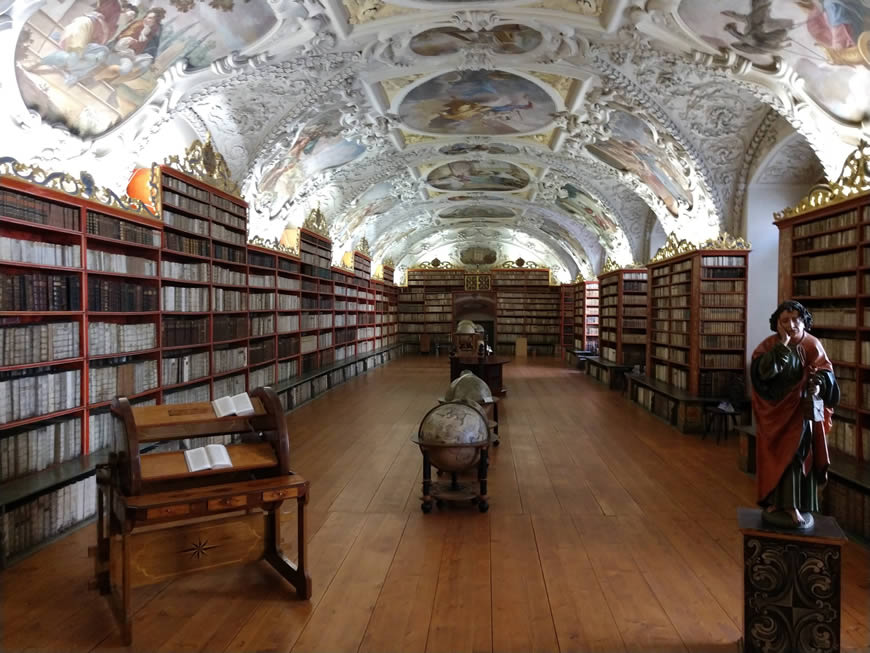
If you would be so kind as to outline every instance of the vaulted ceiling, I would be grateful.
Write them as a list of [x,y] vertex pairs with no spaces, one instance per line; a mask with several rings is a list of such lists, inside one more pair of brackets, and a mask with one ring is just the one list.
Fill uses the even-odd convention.
[[182,152],[192,138],[213,139],[251,206],[250,234],[275,243],[317,206],[325,213],[337,252],[353,249],[365,237],[376,261],[391,259],[400,268],[437,258],[454,263],[498,263],[519,258],[551,267],[561,280],[597,273],[608,256],[620,265],[647,259],[651,242],[670,232],[696,241],[741,228],[744,190],[758,150],[782,119],[798,132],[805,156],[816,156],[830,176],[870,123],[870,11],[865,1],[775,0],[463,0],[133,0],[51,0],[24,2],[0,1],[0,80],[8,138],[2,153],[49,168],[92,172],[99,182],[122,190],[132,169]]

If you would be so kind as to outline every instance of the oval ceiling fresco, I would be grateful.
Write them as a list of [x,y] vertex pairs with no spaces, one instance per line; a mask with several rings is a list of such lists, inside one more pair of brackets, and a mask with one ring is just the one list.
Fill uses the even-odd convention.
[[601,207],[594,199],[572,184],[566,184],[561,190],[557,202],[558,206],[578,218],[585,224],[590,227],[602,242],[608,242],[611,237],[619,231],[619,227],[611,218],[601,211]]
[[860,120],[870,102],[870,1],[860,0],[719,0],[713,9],[709,0],[683,0],[679,6],[678,13],[687,26],[706,42],[716,48],[729,48],[757,64],[768,66],[778,57],[789,63],[806,82],[806,91],[819,103],[837,116],[847,120]]
[[202,68],[234,51],[241,51],[264,36],[277,22],[267,0],[224,0],[218,1],[176,0],[134,3],[118,0],[48,0],[30,17],[20,33],[15,53],[15,69],[22,98],[29,109],[35,110],[49,123],[62,125],[82,137],[97,137],[119,124],[145,103],[165,71],[179,61],[185,61],[191,68]]
[[542,41],[541,32],[522,25],[509,24],[499,26],[493,29],[476,31],[461,29],[457,27],[445,27],[427,30],[416,35],[411,39],[410,47],[413,52],[422,56],[439,56],[453,54],[469,46],[488,49],[496,54],[522,54],[535,49]]
[[678,199],[691,207],[692,200],[688,180],[656,143],[648,125],[635,116],[622,110],[617,110],[612,113],[609,125],[613,134],[609,140],[597,142],[595,146],[587,146],[590,152],[605,163],[620,170],[633,172],[659,197],[672,214],[679,215]]
[[508,72],[479,70],[449,72],[427,80],[410,90],[398,106],[398,114],[406,127],[416,131],[433,134],[502,135],[535,132],[551,124],[557,108],[551,95],[537,84],[523,77]]
[[430,172],[426,180],[429,185],[439,190],[446,191],[496,191],[503,192],[516,191],[526,187],[530,180],[528,173],[514,164],[502,161],[484,160],[480,161],[456,161],[439,166]]
[[444,219],[472,219],[476,218],[495,219],[503,219],[515,217],[515,212],[511,209],[503,207],[486,205],[470,205],[445,210],[438,216]]
[[474,153],[486,153],[494,155],[511,155],[519,153],[519,148],[513,145],[498,143],[481,144],[461,143],[456,143],[440,147],[439,152],[443,154],[452,156],[469,154]]

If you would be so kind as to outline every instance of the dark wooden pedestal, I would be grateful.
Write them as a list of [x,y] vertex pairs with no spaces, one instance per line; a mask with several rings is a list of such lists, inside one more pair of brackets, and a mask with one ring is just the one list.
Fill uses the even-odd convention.
[[591,357],[586,357],[586,373],[602,383],[608,386],[609,389],[623,391],[626,386],[625,374],[629,372],[633,369],[633,365],[624,365],[615,363],[599,357]]
[[830,516],[814,515],[816,526],[809,532],[788,531],[772,528],[762,522],[760,509],[738,508],[738,525],[744,537],[743,554],[744,621],[743,634],[743,650],[747,653],[835,653],[840,651],[841,603],[841,572],[842,546],[846,538],[836,521]]
[[450,358],[450,381],[457,379],[463,370],[469,370],[487,383],[493,395],[503,396],[507,391],[503,385],[503,375],[502,368],[504,364],[510,362],[511,358],[504,356],[489,356],[484,358],[456,356]]

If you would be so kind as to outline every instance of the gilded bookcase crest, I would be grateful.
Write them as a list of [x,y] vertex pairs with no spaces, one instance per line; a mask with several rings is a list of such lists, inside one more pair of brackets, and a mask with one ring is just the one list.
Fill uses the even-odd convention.
[[608,256],[606,259],[602,269],[602,273],[607,273],[612,272],[616,270],[619,270],[621,266]]
[[395,264],[394,260],[390,257],[388,257],[383,260],[383,266],[386,267],[395,268]]
[[268,240],[260,236],[253,236],[248,239],[248,244],[270,249],[295,256],[298,256],[299,252],[298,248],[288,246],[279,242],[278,238],[275,238]]
[[716,239],[710,239],[699,245],[698,249],[703,250],[751,250],[751,244],[743,238],[730,235],[726,232],[722,232]]
[[848,199],[854,196],[870,191],[870,145],[865,141],[861,141],[855,151],[848,156],[838,180],[831,184],[819,184],[813,187],[807,196],[803,198],[793,207],[788,208],[774,214],[775,221],[794,217],[825,206]]
[[679,239],[675,233],[671,233],[668,237],[665,243],[650,260],[651,263],[655,263],[684,254],[696,251],[698,246],[684,239]]
[[195,139],[186,150],[182,159],[175,155],[170,156],[165,160],[167,165],[192,176],[208,184],[216,187],[230,194],[239,196],[240,192],[238,184],[234,181],[224,158],[215,148],[210,138],[204,143]]
[[328,226],[325,217],[319,206],[311,210],[303,223],[303,228],[318,234],[324,237],[328,238]]
[[48,172],[39,167],[22,163],[11,157],[0,157],[0,176],[6,176],[17,179],[76,197],[102,204],[106,206],[134,213],[144,217],[154,219],[158,217],[149,210],[141,200],[133,199],[126,195],[119,195],[104,187],[97,187],[94,179],[90,173],[82,171],[77,179],[68,173],[54,172]]
[[363,236],[356,247],[356,251],[366,256],[371,257],[371,248],[369,243],[367,239]]

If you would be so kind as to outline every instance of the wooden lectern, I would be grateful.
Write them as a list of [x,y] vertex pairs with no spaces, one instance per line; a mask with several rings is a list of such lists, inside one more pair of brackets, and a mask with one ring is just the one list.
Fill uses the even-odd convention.
[[[304,509],[310,484],[289,469],[289,437],[282,407],[273,390],[261,388],[250,393],[255,412],[250,416],[216,417],[211,402],[134,407],[124,398],[114,400],[111,410],[124,421],[126,434],[110,457],[110,463],[97,469],[97,545],[90,552],[96,558],[94,587],[107,596],[120,625],[125,646],[132,642],[131,589],[193,572],[264,559],[295,587],[299,599],[311,598],[311,582],[305,570]],[[141,443],[242,433],[242,443],[226,445],[233,467],[189,472],[183,450],[140,454]],[[298,563],[294,566],[281,552],[280,507],[286,499],[296,499],[298,508]]]

